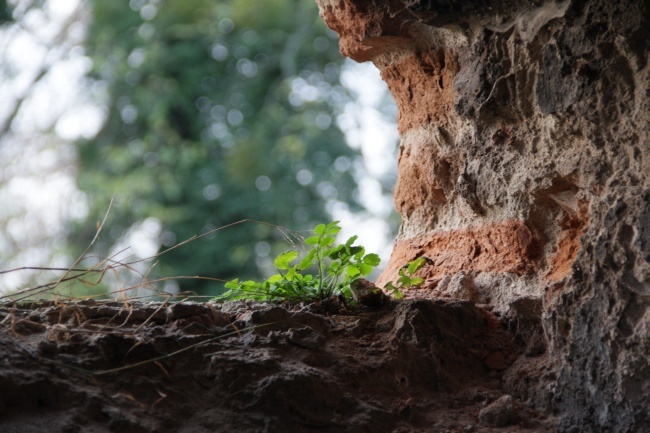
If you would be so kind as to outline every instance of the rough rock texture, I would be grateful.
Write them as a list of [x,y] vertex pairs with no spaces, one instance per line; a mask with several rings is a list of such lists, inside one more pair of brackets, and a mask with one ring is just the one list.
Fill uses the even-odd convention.
[[650,6],[644,0],[488,1],[450,0],[318,0],[323,20],[340,35],[341,53],[358,61],[372,61],[379,69],[398,105],[401,140],[394,202],[403,220],[391,260],[377,284],[395,281],[399,268],[420,255],[430,259],[420,273],[428,282],[424,288],[412,291],[408,296],[462,298],[489,305],[495,313],[521,323],[539,320],[550,348],[549,363],[559,376],[552,386],[537,382],[529,392],[537,407],[558,415],[561,431],[650,432],[650,66],[648,60]]
[[506,432],[554,432],[555,419],[524,404],[530,379],[547,383],[553,375],[544,362],[546,349],[534,350],[518,335],[535,329],[506,329],[494,315],[468,301],[411,300],[391,303],[379,309],[347,309],[334,305],[339,314],[323,314],[333,307],[247,303],[213,304],[186,303],[173,305],[131,302],[89,302],[0,305],[0,431],[16,433],[47,432],[148,432],[404,432],[494,432],[497,427],[507,426]]

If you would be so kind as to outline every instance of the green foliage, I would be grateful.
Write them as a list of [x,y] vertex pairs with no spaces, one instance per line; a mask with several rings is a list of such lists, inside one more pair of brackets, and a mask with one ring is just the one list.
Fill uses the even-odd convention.
[[[247,218],[302,230],[330,217],[325,206],[331,199],[346,203],[354,209],[354,181],[350,168],[357,152],[348,147],[335,119],[349,99],[339,82],[340,56],[335,36],[323,26],[314,1],[192,0],[159,2],[91,0],[92,19],[85,49],[94,64],[89,77],[94,83],[91,90],[105,105],[107,117],[97,137],[79,144],[79,188],[86,193],[90,206],[88,220],[80,222],[69,236],[83,248],[94,235],[94,222],[103,215],[111,198],[115,199],[103,252],[137,223],[151,216],[162,223],[161,250],[196,235]],[[282,239],[267,225],[233,227],[162,255],[154,271],[166,276],[189,275],[223,278],[244,274],[248,278],[259,278],[262,267],[271,265],[269,258],[284,248]],[[198,279],[185,281],[180,289],[213,295],[218,289],[211,283]]]
[[369,275],[380,262],[380,258],[375,254],[365,254],[365,247],[353,245],[358,236],[352,236],[343,244],[335,245],[335,237],[341,229],[337,221],[327,224],[319,224],[314,229],[314,235],[304,241],[312,247],[297,264],[292,265],[299,257],[299,252],[291,250],[278,255],[274,262],[278,272],[262,282],[233,280],[224,285],[229,291],[216,299],[221,300],[235,300],[239,299],[256,300],[282,300],[305,301],[322,300],[337,295],[344,295],[347,299],[351,297],[350,285],[359,278]]
[[6,0],[0,0],[0,25],[3,25],[8,24],[13,22],[12,9],[10,5],[8,4]]
[[401,299],[403,296],[401,289],[412,287],[417,287],[423,284],[424,280],[423,278],[415,276],[415,272],[425,264],[426,258],[420,257],[410,262],[399,270],[399,277],[395,286],[392,281],[387,283],[384,288],[390,291],[396,299]]

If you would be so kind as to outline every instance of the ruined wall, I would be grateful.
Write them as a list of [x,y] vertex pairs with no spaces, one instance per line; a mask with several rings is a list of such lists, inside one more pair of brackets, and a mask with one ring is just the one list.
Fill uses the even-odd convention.
[[403,220],[390,261],[377,284],[394,281],[401,266],[419,256],[429,258],[421,272],[428,283],[408,296],[472,299],[503,318],[516,316],[517,305],[527,304],[528,318],[543,327],[555,379],[537,394],[547,409],[558,416],[562,431],[645,431],[649,430],[650,384],[650,67],[648,63],[649,7],[645,1],[575,0],[571,1],[318,0],[323,20],[340,35],[341,53],[357,61],[374,62],[398,104],[400,136],[395,204]]

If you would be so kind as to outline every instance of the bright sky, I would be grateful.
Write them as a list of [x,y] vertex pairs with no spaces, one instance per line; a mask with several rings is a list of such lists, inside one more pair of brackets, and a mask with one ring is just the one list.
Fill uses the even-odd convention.
[[[103,106],[80,84],[91,65],[78,45],[84,38],[84,26],[77,22],[69,28],[63,50],[48,50],[48,45],[57,35],[79,5],[79,0],[46,0],[44,10],[31,11],[25,19],[26,29],[13,28],[0,33],[0,56],[7,60],[0,68],[0,125],[4,124],[16,101],[28,95],[9,132],[0,138],[0,224],[8,222],[0,232],[0,271],[25,266],[69,266],[74,259],[62,253],[61,249],[67,221],[84,217],[87,211],[84,195],[76,189],[76,154],[72,141],[80,137],[90,138],[98,131],[104,118]],[[343,69],[341,82],[357,95],[356,101],[347,106],[343,115],[337,120],[352,147],[361,149],[363,156],[362,176],[359,180],[361,200],[369,212],[358,215],[352,214],[344,204],[333,202],[328,206],[335,218],[341,221],[343,239],[356,234],[368,251],[379,253],[384,264],[390,252],[392,239],[388,239],[388,225],[383,221],[393,210],[392,200],[382,195],[378,178],[391,170],[395,164],[396,125],[386,122],[379,110],[385,99],[386,88],[373,64],[357,64],[349,60]],[[149,257],[157,252],[160,223],[151,217],[131,232],[121,246],[131,245],[132,252],[141,257]],[[0,276],[0,292],[23,287],[27,280],[27,273],[13,272]],[[44,65],[48,73],[36,86],[32,86],[35,76]],[[42,273],[39,282],[48,282],[54,278],[54,274]],[[22,2],[15,0],[16,11],[20,12]],[[100,87],[93,92],[102,96]]]

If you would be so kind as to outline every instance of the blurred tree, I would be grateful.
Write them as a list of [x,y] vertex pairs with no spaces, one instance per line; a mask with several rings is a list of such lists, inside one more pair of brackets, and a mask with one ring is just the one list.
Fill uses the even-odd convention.
[[[80,46],[84,36],[86,8],[82,1],[34,0],[0,1],[0,294],[7,292],[56,280],[61,272],[23,269],[44,267],[63,268],[70,265],[73,260],[64,241],[69,221],[86,213],[83,197],[76,189],[76,148],[69,142],[71,130],[75,138],[84,135],[91,136],[98,128],[87,129],[94,122],[70,122],[74,116],[89,112],[90,103],[82,79],[89,62]],[[86,128],[60,128],[65,124]],[[19,267],[21,271],[5,272]],[[66,129],[69,134],[58,134]]]
[[[314,2],[289,0],[175,1],[143,0],[119,1],[91,0],[91,18],[86,49],[93,62],[93,92],[105,95],[106,121],[96,138],[79,143],[80,163],[78,183],[89,199],[89,218],[72,236],[79,245],[93,238],[95,225],[90,222],[101,218],[112,196],[116,199],[110,217],[108,241],[114,243],[148,217],[160,222],[157,238],[163,250],[187,238],[242,219],[255,219],[300,230],[329,219],[325,206],[335,200],[352,204],[355,184],[351,172],[356,151],[348,147],[335,119],[349,98],[339,83],[339,69],[342,61],[334,35],[326,29],[319,17]],[[249,223],[226,229],[160,256],[158,272],[164,276],[191,275],[222,278],[257,276],[275,253],[288,248],[280,236],[267,225]],[[181,281],[181,289],[213,295],[222,285],[199,280]]]
[[8,4],[6,0],[0,0],[0,25],[4,25],[5,24],[10,23],[14,20],[13,19],[11,8],[9,4]]

